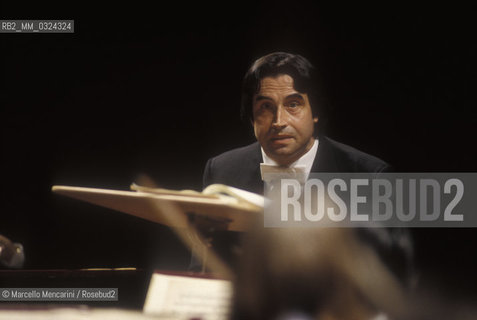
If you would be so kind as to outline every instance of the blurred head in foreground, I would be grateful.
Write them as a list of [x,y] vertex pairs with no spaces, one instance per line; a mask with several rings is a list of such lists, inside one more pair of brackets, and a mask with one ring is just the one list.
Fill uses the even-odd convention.
[[[410,242],[408,248],[401,237],[390,238],[390,231],[386,229],[364,229],[359,231],[351,229],[315,228],[263,229],[263,227],[251,232],[245,244],[244,254],[237,283],[234,304],[233,319],[245,319],[249,320],[262,319],[324,319],[328,320],[335,319],[388,319],[385,315],[389,315],[394,319],[401,319],[405,309],[405,276],[398,275],[388,267],[395,264],[391,257],[397,256],[390,251],[396,250],[403,257],[402,264],[405,268],[406,250],[410,250]],[[401,249],[397,250],[393,247],[396,241],[401,241]],[[371,244],[370,239],[379,245]],[[380,246],[389,248],[384,250]]]

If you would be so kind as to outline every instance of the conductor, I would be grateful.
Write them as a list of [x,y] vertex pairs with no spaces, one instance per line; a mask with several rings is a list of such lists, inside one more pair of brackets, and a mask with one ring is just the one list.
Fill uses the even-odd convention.
[[220,183],[257,193],[263,193],[262,173],[269,166],[288,168],[302,167],[307,177],[312,172],[376,172],[389,171],[390,166],[382,160],[320,134],[319,121],[324,103],[320,85],[315,74],[315,69],[307,59],[300,55],[282,52],[275,52],[262,57],[255,61],[248,70],[243,80],[241,110],[242,117],[252,124],[257,141],[247,146],[229,151],[208,160],[205,169],[203,179],[204,187],[214,183]]

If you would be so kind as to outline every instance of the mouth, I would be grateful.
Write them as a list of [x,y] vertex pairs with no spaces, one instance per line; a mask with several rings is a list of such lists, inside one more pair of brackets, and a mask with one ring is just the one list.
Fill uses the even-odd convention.
[[294,138],[293,137],[289,135],[279,135],[277,136],[272,136],[270,140],[273,141],[282,141],[290,139]]
[[285,135],[281,135],[279,136],[272,136],[270,139],[271,146],[274,148],[278,148],[286,146],[293,142],[293,137],[291,136]]

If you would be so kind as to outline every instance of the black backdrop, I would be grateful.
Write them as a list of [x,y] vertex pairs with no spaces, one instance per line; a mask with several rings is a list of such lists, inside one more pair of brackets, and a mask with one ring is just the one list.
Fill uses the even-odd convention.
[[[403,171],[475,172],[477,167],[475,145],[477,117],[475,24],[471,10],[459,7],[402,7],[324,6],[309,2],[277,3],[225,3],[220,7],[198,3],[192,5],[181,3],[159,7],[140,7],[131,2],[121,7],[26,7],[13,9],[2,3],[1,19],[75,19],[75,34],[0,34],[2,84],[1,88],[2,170],[0,233],[25,245],[27,268],[64,268],[133,266],[179,269],[188,264],[188,252],[167,228],[108,210],[52,195],[49,188],[55,184],[126,189],[139,173],[147,173],[162,187],[200,189],[202,169],[208,158],[221,152],[253,141],[250,126],[239,120],[240,84],[248,65],[261,55],[278,50],[300,53],[307,57],[321,70],[332,109],[327,130],[329,136],[382,158]],[[418,260],[423,269],[444,279],[452,288],[476,288],[475,259],[476,232],[471,229],[447,230],[416,230]]]

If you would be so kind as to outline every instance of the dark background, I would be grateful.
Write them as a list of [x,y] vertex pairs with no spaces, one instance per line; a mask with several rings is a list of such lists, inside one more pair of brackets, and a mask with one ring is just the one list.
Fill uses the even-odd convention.
[[[240,84],[247,67],[257,57],[275,51],[288,51],[303,54],[321,71],[332,108],[327,129],[328,136],[386,160],[403,172],[475,172],[477,168],[475,147],[477,118],[475,18],[472,10],[462,7],[425,7],[328,6],[296,1],[289,3],[225,3],[220,7],[200,3],[193,5],[183,3],[161,7],[136,7],[131,3],[122,7],[36,7],[10,8],[2,4],[1,19],[75,19],[75,34],[0,34],[1,60],[1,167],[2,171],[0,233],[25,246],[27,268],[144,267],[179,269],[188,266],[189,253],[167,228],[119,213],[51,194],[50,187],[55,184],[121,189],[126,190],[141,172],[147,174],[163,187],[174,189],[201,189],[201,174],[207,159],[226,150],[253,142],[251,127],[239,119]],[[415,229],[418,264],[425,275],[430,275],[458,293],[471,292],[476,288],[476,232],[472,229]]]

